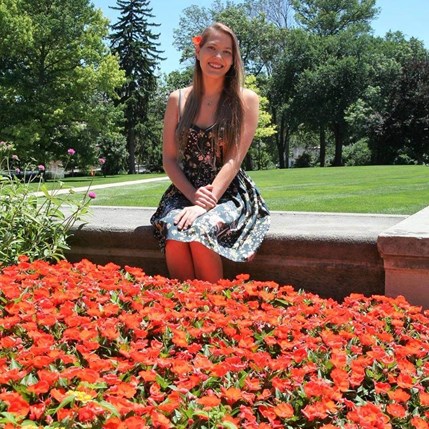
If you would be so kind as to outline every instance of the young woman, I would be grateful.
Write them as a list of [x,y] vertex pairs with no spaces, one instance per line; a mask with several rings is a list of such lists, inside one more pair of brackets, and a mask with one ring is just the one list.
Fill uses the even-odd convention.
[[259,247],[269,227],[269,212],[254,183],[241,168],[241,164],[251,144],[258,123],[259,107],[258,97],[252,90],[242,88],[243,71],[237,38],[230,28],[219,22],[209,27],[199,36],[193,38],[196,60],[192,86],[174,91],[169,97],[164,120],[163,143],[163,166],[172,183],[163,195],[158,208],[151,220],[161,247],[165,251],[167,267],[171,277],[181,280],[199,279],[214,283],[223,277],[222,257],[241,262],[249,260]]

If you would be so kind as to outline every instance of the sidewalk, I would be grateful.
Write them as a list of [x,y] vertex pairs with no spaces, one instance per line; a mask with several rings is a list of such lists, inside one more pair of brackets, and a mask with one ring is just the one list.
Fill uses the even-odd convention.
[[[138,180],[121,182],[105,184],[93,185],[78,187],[74,188],[74,187],[56,190],[48,191],[51,193],[55,193],[55,195],[65,194],[70,192],[71,190],[74,192],[82,192],[93,191],[98,189],[102,189],[116,187],[120,187],[129,186],[147,183],[159,181],[164,181],[170,179],[167,177],[157,177],[159,178],[142,179]],[[39,197],[45,195],[42,191],[32,193],[33,196]]]

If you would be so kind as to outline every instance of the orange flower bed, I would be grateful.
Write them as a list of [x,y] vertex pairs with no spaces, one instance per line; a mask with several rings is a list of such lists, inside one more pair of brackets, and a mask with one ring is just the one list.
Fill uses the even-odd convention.
[[23,258],[19,265],[3,268],[0,279],[0,427],[75,428],[324,428],[429,428],[429,313],[410,305],[402,298],[350,296],[342,304],[271,282],[249,281],[246,275],[214,285],[197,281],[182,283],[159,277],[148,277],[138,268],[127,267],[123,270],[113,264],[98,266],[84,260],[75,264],[64,261],[53,265],[43,262],[29,263]]

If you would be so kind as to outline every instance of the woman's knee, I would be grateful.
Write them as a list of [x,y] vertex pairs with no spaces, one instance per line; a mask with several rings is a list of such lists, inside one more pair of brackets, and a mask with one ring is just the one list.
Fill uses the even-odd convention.
[[166,241],[166,251],[170,250],[175,251],[181,251],[179,250],[185,251],[189,251],[189,243],[175,240],[173,240],[170,239]]
[[167,240],[165,250],[167,267],[171,277],[176,278],[180,280],[184,280],[193,279],[195,276],[193,260],[191,251],[189,243],[172,240]]

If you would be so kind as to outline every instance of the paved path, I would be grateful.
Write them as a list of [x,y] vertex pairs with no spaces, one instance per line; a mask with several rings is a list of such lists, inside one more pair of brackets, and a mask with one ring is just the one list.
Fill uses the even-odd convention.
[[[75,187],[67,188],[56,190],[51,190],[50,193],[55,193],[55,195],[69,193],[71,189],[75,192],[82,192],[93,191],[99,189],[109,188],[114,187],[120,187],[129,186],[147,183],[161,181],[165,181],[170,179],[167,177],[156,177],[158,178],[142,179],[131,181],[120,182],[104,184],[83,186],[81,187]],[[39,197],[45,194],[42,192],[34,192],[32,195]]]

